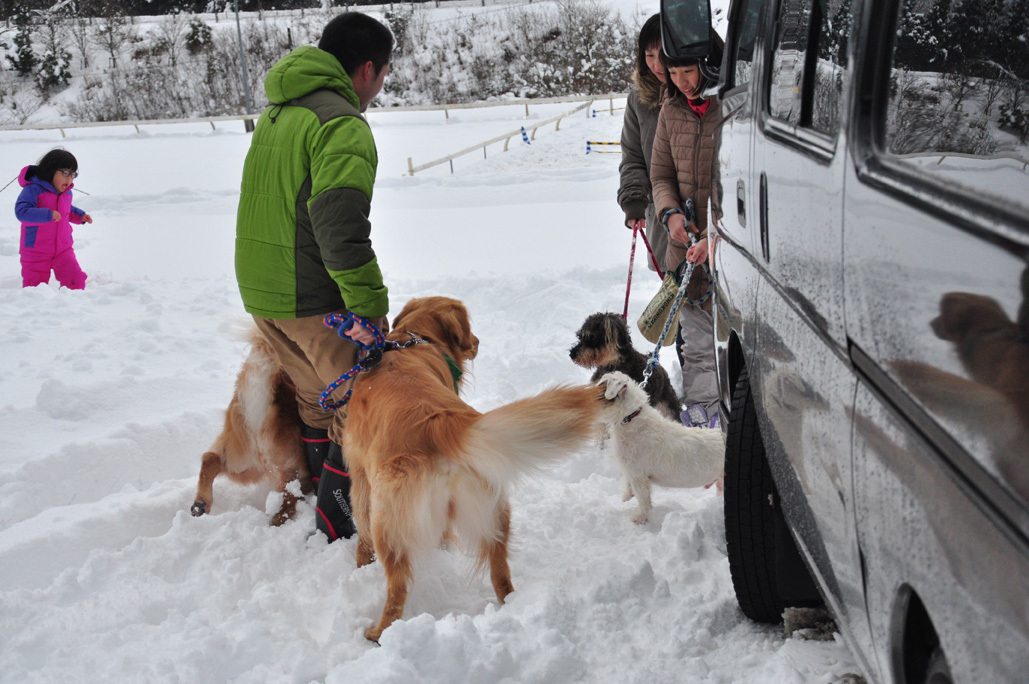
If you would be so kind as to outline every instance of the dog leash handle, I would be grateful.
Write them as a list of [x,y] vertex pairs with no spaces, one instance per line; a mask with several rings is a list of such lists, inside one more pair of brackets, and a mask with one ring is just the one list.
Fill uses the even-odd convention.
[[[345,316],[335,313],[326,315],[323,323],[328,327],[336,329],[338,336],[357,345],[360,350],[365,352],[375,349],[379,349],[385,346],[385,339],[378,327],[365,317],[349,312]],[[372,344],[366,344],[358,340],[351,338],[344,333],[352,329],[356,324],[371,332],[375,339]]]

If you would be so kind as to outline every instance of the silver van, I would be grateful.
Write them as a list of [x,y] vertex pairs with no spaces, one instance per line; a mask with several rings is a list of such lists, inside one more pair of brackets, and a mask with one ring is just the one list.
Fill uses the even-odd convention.
[[756,621],[778,622],[785,607],[824,601],[870,682],[917,684],[1029,682],[1029,77],[1029,1],[1015,0],[732,0],[723,55],[712,55],[709,0],[662,0],[664,48],[672,57],[696,57],[715,80],[723,118],[716,158],[710,265],[716,281],[715,340],[721,397],[727,425],[725,520],[731,574],[741,610]]

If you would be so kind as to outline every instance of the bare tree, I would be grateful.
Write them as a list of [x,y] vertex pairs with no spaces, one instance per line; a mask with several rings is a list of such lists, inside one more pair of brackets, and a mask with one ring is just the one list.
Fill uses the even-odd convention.
[[92,38],[95,45],[109,54],[112,68],[117,68],[117,59],[119,51],[123,45],[131,36],[133,29],[129,26],[128,21],[121,8],[117,3],[112,2],[105,5],[103,15],[97,19]]
[[185,39],[185,27],[188,21],[185,14],[176,10],[160,19],[153,31],[156,41],[169,57],[171,66],[175,68],[177,61],[177,54]]
[[80,55],[80,67],[84,70],[89,67],[90,25],[91,20],[89,17],[75,16],[69,22],[69,33],[72,41]]
[[997,77],[993,78],[986,77],[980,80],[980,91],[982,95],[982,115],[989,118],[993,105],[999,100],[1004,88],[1004,82],[998,72]]
[[954,111],[961,111],[964,100],[974,91],[974,80],[963,63],[958,68],[944,74],[942,79],[947,91],[950,95]]
[[24,125],[43,106],[43,98],[33,89],[19,86],[11,71],[4,69],[0,69],[0,125]]

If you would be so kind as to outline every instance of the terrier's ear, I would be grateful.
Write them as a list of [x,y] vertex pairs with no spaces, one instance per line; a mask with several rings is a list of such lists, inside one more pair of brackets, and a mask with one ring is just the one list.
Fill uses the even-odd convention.
[[605,393],[605,397],[610,400],[624,398],[627,392],[627,385],[624,380],[613,375],[608,377],[604,380],[607,386]]

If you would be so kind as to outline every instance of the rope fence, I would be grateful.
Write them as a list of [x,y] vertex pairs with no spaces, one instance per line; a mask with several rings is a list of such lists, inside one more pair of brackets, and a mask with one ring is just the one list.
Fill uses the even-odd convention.
[[503,151],[506,152],[509,148],[510,139],[520,135],[525,143],[530,144],[539,129],[555,122],[555,131],[559,130],[562,119],[585,109],[589,116],[588,109],[594,100],[589,100],[566,112],[538,122],[531,126],[532,134],[527,137],[525,125],[514,131],[508,132],[445,156],[420,165],[415,166],[411,157],[408,158],[408,175],[412,176],[418,172],[449,162],[451,174],[453,171],[453,159],[476,151],[482,148],[483,158],[487,158],[487,146],[504,141]]
[[[595,117],[597,111],[616,111],[614,101],[625,97],[625,93],[610,93],[605,95],[564,97],[416,106],[378,107],[367,110],[366,115],[371,116],[392,112],[442,111],[449,120],[449,110],[470,109],[519,105],[524,106],[526,118],[530,115],[529,105],[542,105],[577,102],[582,103],[565,112],[500,135],[445,156],[416,166],[408,156],[408,176],[444,163],[449,163],[451,174],[454,170],[453,160],[482,148],[483,158],[487,158],[487,146],[504,141],[503,151],[508,151],[510,139],[519,135],[527,145],[534,141],[538,130],[553,123],[556,131],[560,129],[561,120],[585,109],[587,117]],[[142,133],[141,127],[175,124],[187,124],[208,123],[213,130],[217,130],[216,123],[239,121],[243,122],[246,132],[253,132],[257,114],[246,114],[183,119],[168,119],[92,122],[77,122],[0,126],[0,131],[39,131],[58,130],[65,139],[68,130],[87,128],[132,126],[138,135]],[[607,99],[611,105],[609,110],[590,110],[595,101]],[[615,142],[587,141],[587,153],[591,152],[591,145],[621,145]],[[592,150],[599,153],[603,150]]]
[[[586,143],[586,154],[590,154],[591,152],[613,154],[620,154],[620,142],[592,141],[587,140]],[[611,150],[599,149],[593,150],[591,146],[615,146],[619,148],[618,150]]]
[[[208,123],[214,130],[216,122],[244,121],[247,132],[252,132],[254,122],[260,114],[243,114],[177,119],[131,120],[92,122],[62,122],[0,126],[0,131],[34,131],[59,130],[63,137],[67,137],[66,130],[72,129],[123,126],[133,126],[137,133],[141,133],[140,126],[175,124]],[[627,97],[624,93],[609,93],[604,95],[543,98],[431,105],[421,105],[369,108],[365,113],[372,116],[389,112],[443,111],[448,120],[450,110],[474,109],[520,105],[524,107],[526,117],[530,116],[530,105],[543,105],[576,102],[588,102],[587,106],[598,100],[608,99],[613,103],[615,99]]]

